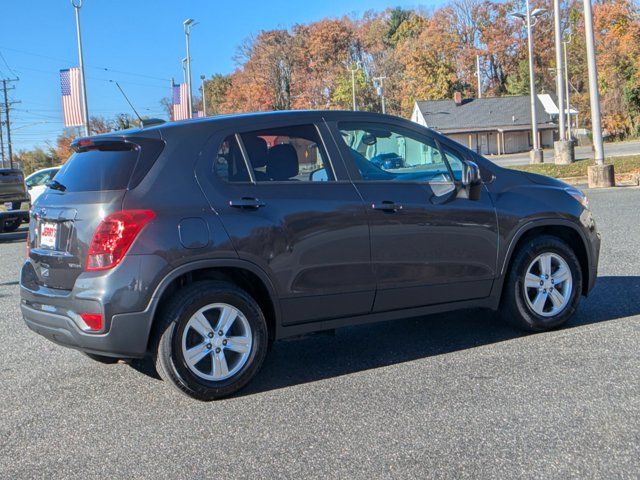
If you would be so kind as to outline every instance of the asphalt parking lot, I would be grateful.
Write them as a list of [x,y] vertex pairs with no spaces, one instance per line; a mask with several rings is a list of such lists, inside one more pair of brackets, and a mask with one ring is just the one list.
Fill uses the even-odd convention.
[[598,285],[566,329],[549,333],[525,336],[501,324],[491,313],[475,311],[342,329],[334,337],[322,336],[276,343],[257,379],[237,397],[213,403],[199,403],[181,395],[158,380],[148,363],[100,365],[76,352],[56,346],[29,332],[19,314],[17,277],[24,253],[24,231],[0,239],[0,478],[217,478],[637,478],[640,464],[640,188],[621,188],[587,192],[604,239]]

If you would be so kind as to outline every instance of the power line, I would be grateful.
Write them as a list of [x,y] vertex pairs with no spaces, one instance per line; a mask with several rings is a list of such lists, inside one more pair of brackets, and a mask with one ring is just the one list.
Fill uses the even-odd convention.
[[[89,68],[110,72],[117,73],[144,78],[159,80],[165,82],[171,80],[168,78],[164,78],[143,74],[121,70],[100,66],[90,65],[85,65]],[[2,46],[0,46],[0,50],[1,49],[38,57],[42,58],[46,58],[52,60],[61,61],[70,64],[76,63],[67,59],[45,55],[38,53],[21,50]]]
[[14,75],[18,76],[16,72],[10,67],[3,54],[1,50],[0,52],[0,57],[2,60],[7,69]]

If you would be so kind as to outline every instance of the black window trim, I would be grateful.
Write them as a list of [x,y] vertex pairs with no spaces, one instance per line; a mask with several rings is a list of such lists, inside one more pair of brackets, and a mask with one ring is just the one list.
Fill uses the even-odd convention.
[[[255,177],[255,173],[253,168],[250,162],[250,160],[240,133],[238,131],[233,135],[238,145],[246,168],[249,176],[249,183],[256,185],[257,181]],[[245,182],[228,182],[231,183],[247,183]]]

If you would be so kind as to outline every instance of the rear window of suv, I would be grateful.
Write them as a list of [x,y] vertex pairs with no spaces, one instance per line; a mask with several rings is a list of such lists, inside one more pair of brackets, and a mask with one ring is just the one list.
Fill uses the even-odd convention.
[[64,186],[66,192],[122,190],[127,188],[139,154],[138,150],[110,148],[106,149],[94,149],[73,154],[54,179]]

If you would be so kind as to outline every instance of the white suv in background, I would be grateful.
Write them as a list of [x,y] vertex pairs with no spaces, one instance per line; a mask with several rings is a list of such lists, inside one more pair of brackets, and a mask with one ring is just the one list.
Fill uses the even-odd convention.
[[59,166],[39,170],[28,176],[25,181],[30,196],[31,204],[33,204],[46,188],[46,184],[55,177],[61,167]]

